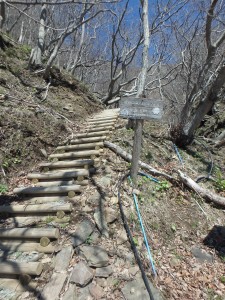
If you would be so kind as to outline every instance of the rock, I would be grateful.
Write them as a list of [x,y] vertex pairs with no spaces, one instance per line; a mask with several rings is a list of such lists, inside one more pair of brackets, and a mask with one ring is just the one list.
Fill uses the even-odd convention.
[[134,266],[134,267],[129,268],[129,273],[133,276],[135,276],[139,271],[139,267],[138,266]]
[[98,233],[97,229],[91,234],[90,239],[89,245],[90,244],[98,244],[98,243],[100,236],[99,231]]
[[91,213],[93,210],[93,208],[89,207],[91,206],[85,205],[83,209],[81,210],[86,213]]
[[109,207],[107,207],[105,211],[106,211],[106,222],[109,223],[113,223],[116,219],[117,221],[118,215],[118,213],[113,209]]
[[[122,291],[123,295],[126,300],[148,300],[151,298],[150,297],[147,291],[142,278],[137,278],[139,279],[136,279],[127,283],[122,289]],[[163,300],[163,299],[159,291],[153,286],[151,282],[149,282],[150,287],[155,300]]]
[[112,169],[108,166],[105,166],[104,172],[106,173],[104,174],[111,174],[112,173]]
[[109,263],[109,258],[107,252],[102,248],[98,246],[91,246],[85,245],[80,247],[80,254],[84,256],[87,261],[89,266],[96,267],[103,267],[108,265]]
[[133,189],[133,193],[137,195],[140,195],[141,193],[141,191],[137,189]]
[[102,201],[104,201],[104,200],[100,193],[96,191],[92,196],[89,196],[91,197],[87,199],[87,203],[90,205],[100,205],[98,204]]
[[110,276],[113,272],[112,267],[110,266],[106,266],[108,267],[96,268],[96,271],[95,276],[98,277],[102,277],[106,278]]
[[70,283],[69,287],[65,293],[62,298],[62,300],[76,300],[78,299],[77,294],[77,290],[75,285],[71,284]]
[[67,278],[67,274],[61,273],[53,273],[53,274],[50,280],[45,286],[41,294],[43,299],[48,300],[54,300],[58,299],[60,293],[65,282]]
[[94,298],[95,299],[97,300],[102,298],[104,293],[104,290],[100,286],[96,284],[96,285],[92,283],[91,285],[90,283],[89,289],[90,293]]
[[97,226],[102,235],[106,236],[107,238],[109,237],[108,228],[105,218],[104,211],[102,210],[97,209],[94,214],[94,218]]
[[45,149],[40,149],[40,151],[45,158],[48,158],[48,155]]
[[213,256],[210,254],[209,254],[201,249],[197,247],[193,247],[191,250],[192,253],[198,261],[202,263],[206,261],[210,263],[213,263]]
[[111,183],[111,178],[108,176],[110,175],[102,177],[99,181],[99,184],[103,186],[104,187],[109,187]]
[[203,243],[211,248],[215,248],[219,253],[220,255],[224,256],[225,254],[225,226],[215,225],[213,227],[206,237],[204,238]]
[[96,280],[97,284],[104,288],[105,287],[107,287],[108,283],[107,285],[107,280],[105,278],[101,278],[100,277],[96,278]]
[[92,279],[94,275],[92,269],[88,267],[88,265],[84,262],[82,261],[75,265],[75,266],[72,272],[72,275],[70,279],[70,282],[73,282],[82,287],[87,285]]
[[85,219],[79,224],[74,233],[72,233],[72,238],[71,238],[73,246],[76,247],[85,242],[90,235],[93,231],[95,227],[94,223],[89,220],[90,219]]
[[81,288],[80,287],[79,293],[78,300],[92,300],[93,298],[90,293],[89,289],[89,285],[85,286],[87,287]]
[[58,252],[55,258],[55,271],[60,271],[58,272],[65,271],[66,271],[69,266],[70,262],[71,259],[73,254],[73,250],[72,246],[66,246],[68,247],[64,247],[59,253]]
[[112,205],[119,203],[118,202],[118,198],[116,197],[111,197],[110,201]]
[[124,243],[128,240],[126,232],[123,228],[122,230],[119,230],[117,234],[117,241],[116,239],[117,245],[120,245]]

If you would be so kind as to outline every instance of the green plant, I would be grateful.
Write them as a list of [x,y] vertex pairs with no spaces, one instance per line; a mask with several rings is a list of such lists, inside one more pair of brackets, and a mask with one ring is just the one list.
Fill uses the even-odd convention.
[[225,276],[221,276],[220,279],[220,280],[224,285],[225,283]]
[[93,239],[92,240],[92,236],[90,235],[89,235],[86,240],[85,242],[88,244],[91,244]]
[[165,191],[169,189],[170,187],[169,182],[165,180],[164,181],[160,181],[155,188],[155,191]]
[[133,237],[133,241],[136,247],[137,245],[138,247],[138,242],[137,238]]
[[8,189],[7,185],[3,184],[0,184],[0,195],[4,195],[8,190]]
[[48,218],[47,216],[45,220],[46,224],[51,223],[54,219],[54,217],[52,216],[48,216]]
[[216,178],[214,182],[214,185],[216,189],[218,192],[225,191],[225,179],[224,179],[220,170],[220,169],[217,168],[215,172],[216,174]]

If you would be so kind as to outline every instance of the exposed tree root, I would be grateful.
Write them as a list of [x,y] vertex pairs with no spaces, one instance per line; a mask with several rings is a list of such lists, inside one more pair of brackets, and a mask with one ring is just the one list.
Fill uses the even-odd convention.
[[199,194],[204,198],[218,205],[225,207],[225,197],[220,196],[202,187],[196,183],[196,182],[186,175],[179,170],[178,169],[179,178],[185,185]]

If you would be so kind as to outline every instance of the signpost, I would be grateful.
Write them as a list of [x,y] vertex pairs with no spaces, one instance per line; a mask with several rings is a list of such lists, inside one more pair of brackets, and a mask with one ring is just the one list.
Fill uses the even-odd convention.
[[131,172],[131,176],[135,184],[137,178],[138,168],[138,164],[140,156],[141,150],[142,134],[143,122],[144,120],[161,119],[163,115],[163,104],[161,100],[157,99],[138,98],[132,97],[128,97],[124,98],[121,98],[119,105],[120,107],[120,117],[125,118],[132,119],[136,120],[133,147],[132,159]]

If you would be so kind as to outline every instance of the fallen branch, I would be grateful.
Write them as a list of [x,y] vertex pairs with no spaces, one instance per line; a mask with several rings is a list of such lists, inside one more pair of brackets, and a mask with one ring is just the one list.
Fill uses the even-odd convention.
[[186,175],[179,170],[178,171],[179,177],[182,182],[188,187],[195,191],[195,192],[199,194],[204,198],[218,205],[225,207],[225,197],[220,196],[198,185],[196,182]]
[[[118,146],[114,144],[107,141],[106,142],[105,140],[104,145],[120,156],[125,160],[129,162],[133,161],[132,160],[132,155],[128,153]],[[139,166],[146,170],[151,174],[155,176],[162,176],[166,178],[171,181],[174,181],[174,178],[171,176],[163,172],[159,171],[147,164],[141,161],[139,161]]]

